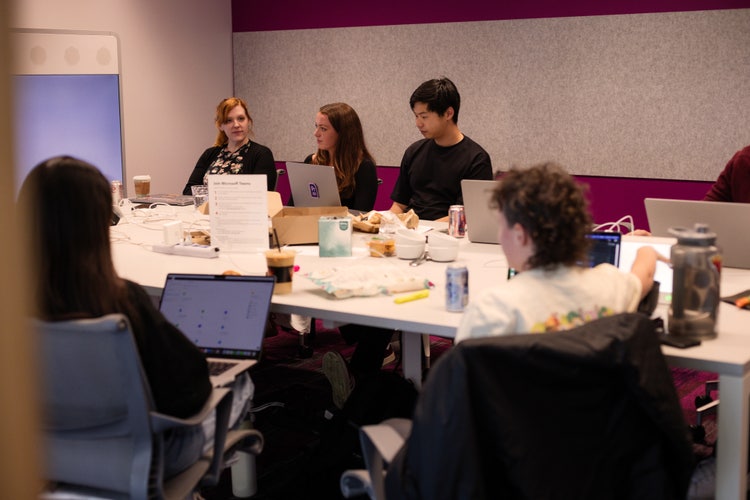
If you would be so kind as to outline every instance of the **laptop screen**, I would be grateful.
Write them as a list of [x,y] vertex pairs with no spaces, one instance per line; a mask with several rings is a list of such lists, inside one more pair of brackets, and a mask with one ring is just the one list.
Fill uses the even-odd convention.
[[[589,268],[604,263],[608,263],[618,267],[620,260],[621,238],[621,233],[615,232],[591,232],[586,235],[591,241],[587,256],[588,260],[586,264]],[[513,268],[509,268],[507,278],[509,279],[516,275],[517,271]]]
[[[665,257],[670,258],[671,248],[676,242],[676,238],[669,238],[649,236],[627,236],[622,243],[622,250],[619,268],[624,272],[629,272],[635,259],[638,249],[642,246],[647,245],[653,247],[657,252]],[[659,292],[660,298],[660,302],[670,302],[673,285],[673,271],[669,264],[661,261],[657,261],[654,278],[654,280],[660,282]]]
[[168,274],[160,301],[160,310],[168,320],[208,356],[259,359],[275,278],[264,276],[235,276],[188,274]]
[[334,168],[329,166],[321,165],[314,165],[302,163],[286,162],[286,168],[293,200],[296,207],[341,206],[340,198]]
[[588,266],[592,267],[604,263],[608,263],[618,267],[620,257],[621,237],[621,233],[615,232],[592,232],[587,235],[590,240],[591,244],[588,254]]

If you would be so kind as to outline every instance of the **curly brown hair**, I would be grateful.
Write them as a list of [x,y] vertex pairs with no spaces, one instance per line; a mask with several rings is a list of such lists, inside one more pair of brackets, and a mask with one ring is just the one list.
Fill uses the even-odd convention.
[[553,163],[545,163],[525,169],[512,168],[501,177],[493,192],[492,199],[493,206],[500,210],[506,218],[509,226],[519,223],[527,232],[535,245],[535,253],[530,258],[528,264],[530,268],[552,268],[560,264],[567,265],[576,265],[585,262],[590,241],[586,236],[593,225],[583,187],[576,182],[561,166]]

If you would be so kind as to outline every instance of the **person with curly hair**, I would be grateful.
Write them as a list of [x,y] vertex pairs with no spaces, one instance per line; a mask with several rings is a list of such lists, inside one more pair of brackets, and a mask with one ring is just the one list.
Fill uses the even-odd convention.
[[630,272],[622,272],[612,264],[601,264],[591,268],[585,267],[589,241],[586,235],[593,226],[585,196],[579,184],[559,165],[548,163],[525,169],[513,168],[498,181],[492,196],[492,204],[498,211],[498,231],[500,244],[510,266],[520,273],[508,281],[486,290],[467,307],[456,335],[456,342],[471,338],[484,337],[515,333],[539,333],[570,329],[597,318],[622,312],[633,312],[651,289],[657,260],[661,258],[651,246],[645,246],[639,249]]

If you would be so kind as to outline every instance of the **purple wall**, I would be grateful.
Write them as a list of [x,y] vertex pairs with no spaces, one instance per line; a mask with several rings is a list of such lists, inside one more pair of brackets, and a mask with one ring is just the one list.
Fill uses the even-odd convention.
[[750,0],[654,0],[647,2],[628,0],[599,1],[595,0],[580,0],[572,2],[562,2],[558,0],[537,0],[533,2],[491,2],[476,0],[460,3],[450,0],[382,0],[374,2],[354,2],[350,0],[330,0],[324,3],[298,0],[279,1],[232,0],[232,19],[234,32],[391,25],[540,18],[668,12],[745,8],[750,7]]
[[[588,187],[588,197],[594,221],[599,224],[616,221],[627,214],[632,216],[636,228],[649,230],[643,199],[648,198],[663,198],[697,200],[702,199],[711,186],[712,182],[594,176],[575,176],[577,180]],[[383,181],[379,188],[374,209],[379,210],[388,210],[391,205],[390,195],[397,179],[399,170],[395,167],[377,167],[378,177]],[[282,202],[286,203],[290,194],[288,176],[282,175],[278,178],[277,191],[281,194]],[[281,169],[285,168],[284,162],[277,162],[277,168]]]

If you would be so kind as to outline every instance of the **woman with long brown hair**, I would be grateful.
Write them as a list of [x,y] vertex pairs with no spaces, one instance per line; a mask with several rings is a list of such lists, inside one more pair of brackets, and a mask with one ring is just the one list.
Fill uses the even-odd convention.
[[375,162],[366,146],[362,127],[359,117],[353,108],[345,103],[338,102],[322,106],[316,116],[314,133],[318,148],[317,152],[307,157],[305,163],[333,166],[335,171],[342,205],[349,208],[366,212],[373,209],[377,195],[378,183]]
[[[109,182],[96,167],[76,158],[62,156],[49,159],[39,164],[29,173],[19,193],[19,205],[27,219],[32,245],[32,267],[35,271],[32,288],[35,316],[46,321],[58,321],[82,318],[93,318],[113,313],[122,313],[129,319],[142,364],[147,377],[156,408],[161,413],[178,417],[190,417],[202,408],[212,390],[204,354],[156,309],[146,291],[138,284],[117,276],[111,256],[109,229],[112,215],[112,198]],[[172,433],[165,444],[165,475],[170,476],[185,468],[201,457],[206,438],[198,425],[193,430]]]

